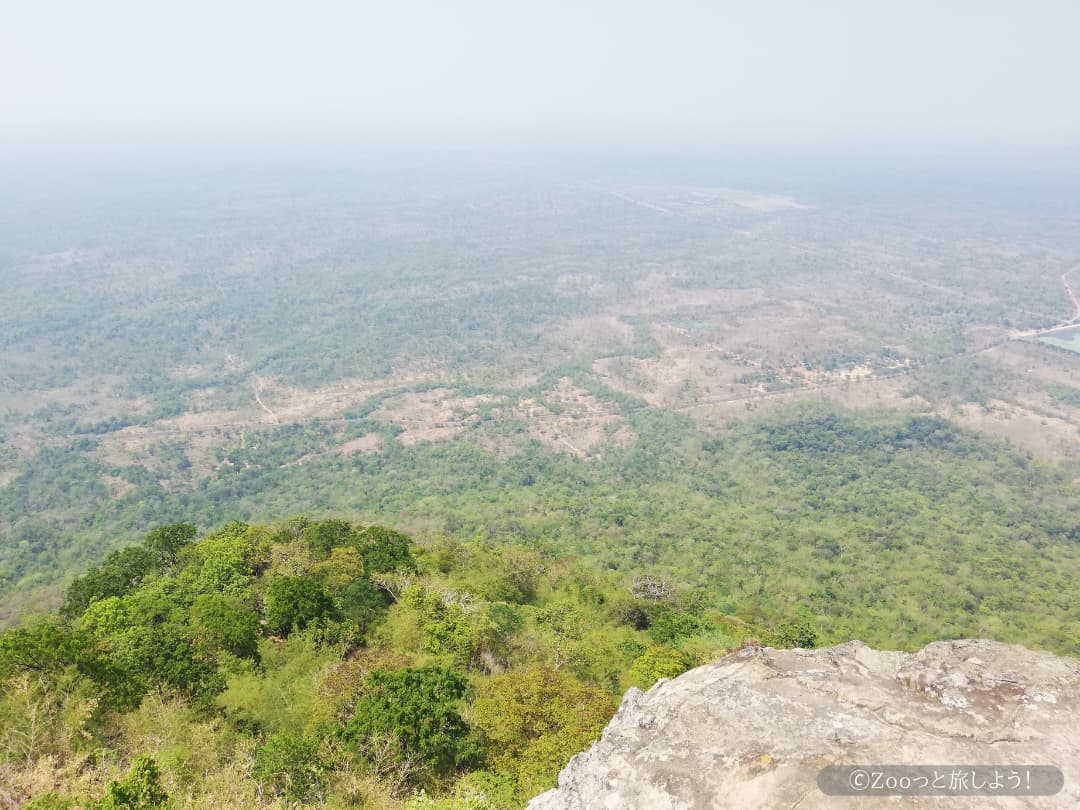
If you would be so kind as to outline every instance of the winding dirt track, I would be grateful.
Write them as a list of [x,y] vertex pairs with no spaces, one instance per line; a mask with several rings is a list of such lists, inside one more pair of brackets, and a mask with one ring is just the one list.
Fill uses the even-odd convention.
[[1072,321],[1080,320],[1080,300],[1078,300],[1067,278],[1068,273],[1063,273],[1061,276],[1061,280],[1074,306],[1075,313]]
[[280,424],[279,418],[264,402],[261,397],[264,386],[262,379],[257,374],[253,374],[253,386],[255,398],[258,404],[266,414],[268,414],[274,424]]
[[1068,274],[1076,269],[1061,274],[1060,279],[1074,308],[1074,313],[1073,317],[1046,329],[1036,329],[1013,333],[1012,338],[1036,337],[1042,335],[1073,328],[1080,319],[1080,302],[1067,278]]

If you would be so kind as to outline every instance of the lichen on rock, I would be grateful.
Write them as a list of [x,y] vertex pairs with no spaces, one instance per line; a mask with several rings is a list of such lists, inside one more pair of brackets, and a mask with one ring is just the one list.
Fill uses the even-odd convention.
[[[597,744],[573,758],[559,776],[559,787],[533,799],[528,810],[697,810],[701,808],[848,808],[942,806],[953,808],[1076,808],[1080,800],[1080,661],[982,639],[934,642],[915,654],[874,650],[858,641],[813,651],[751,647],[652,687],[647,693],[631,688]],[[1054,765],[1064,770],[1065,786],[1053,797],[970,796],[965,798],[826,796],[817,785],[816,776],[826,765]]]

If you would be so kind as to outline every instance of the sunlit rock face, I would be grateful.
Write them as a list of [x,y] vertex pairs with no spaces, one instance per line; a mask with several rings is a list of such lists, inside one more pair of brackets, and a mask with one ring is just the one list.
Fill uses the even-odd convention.
[[[559,776],[559,787],[531,800],[528,810],[756,808],[843,808],[906,807],[995,808],[1080,808],[1080,661],[980,639],[932,643],[916,654],[876,651],[857,641],[819,650],[747,648],[642,692],[632,688],[600,739],[590,750],[574,757]],[[1009,788],[1026,774],[1010,766],[1057,766],[1064,774],[1064,786],[1053,796],[980,795],[945,799],[930,797],[886,798],[868,787],[851,796],[827,795],[817,781],[822,768],[839,765],[1001,766],[1002,779]],[[944,781],[956,783],[952,767]]]

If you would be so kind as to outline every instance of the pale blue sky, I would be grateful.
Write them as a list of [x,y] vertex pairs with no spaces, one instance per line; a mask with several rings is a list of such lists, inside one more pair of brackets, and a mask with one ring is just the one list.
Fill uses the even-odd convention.
[[246,0],[159,2],[148,0],[0,0],[0,138],[17,143],[152,139],[195,144],[257,137],[271,141],[524,138],[565,142],[602,140],[709,143],[844,143],[894,141],[1074,146],[1080,143],[1080,2],[1076,0],[933,0],[763,2],[462,0],[361,2]]

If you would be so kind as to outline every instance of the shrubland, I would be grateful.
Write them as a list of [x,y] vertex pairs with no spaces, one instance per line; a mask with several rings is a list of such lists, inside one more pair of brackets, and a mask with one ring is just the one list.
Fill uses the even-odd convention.
[[479,808],[517,807],[548,786],[569,757],[592,743],[613,712],[622,690],[679,674],[753,637],[780,642],[784,628],[756,627],[706,606],[699,594],[648,574],[629,580],[614,572],[520,546],[445,538],[420,543],[392,529],[340,520],[297,517],[264,526],[233,522],[198,539],[192,524],[159,526],[135,546],[116,551],[69,585],[61,611],[1,634],[0,769],[8,800],[33,808],[280,807],[322,802],[329,806]]

